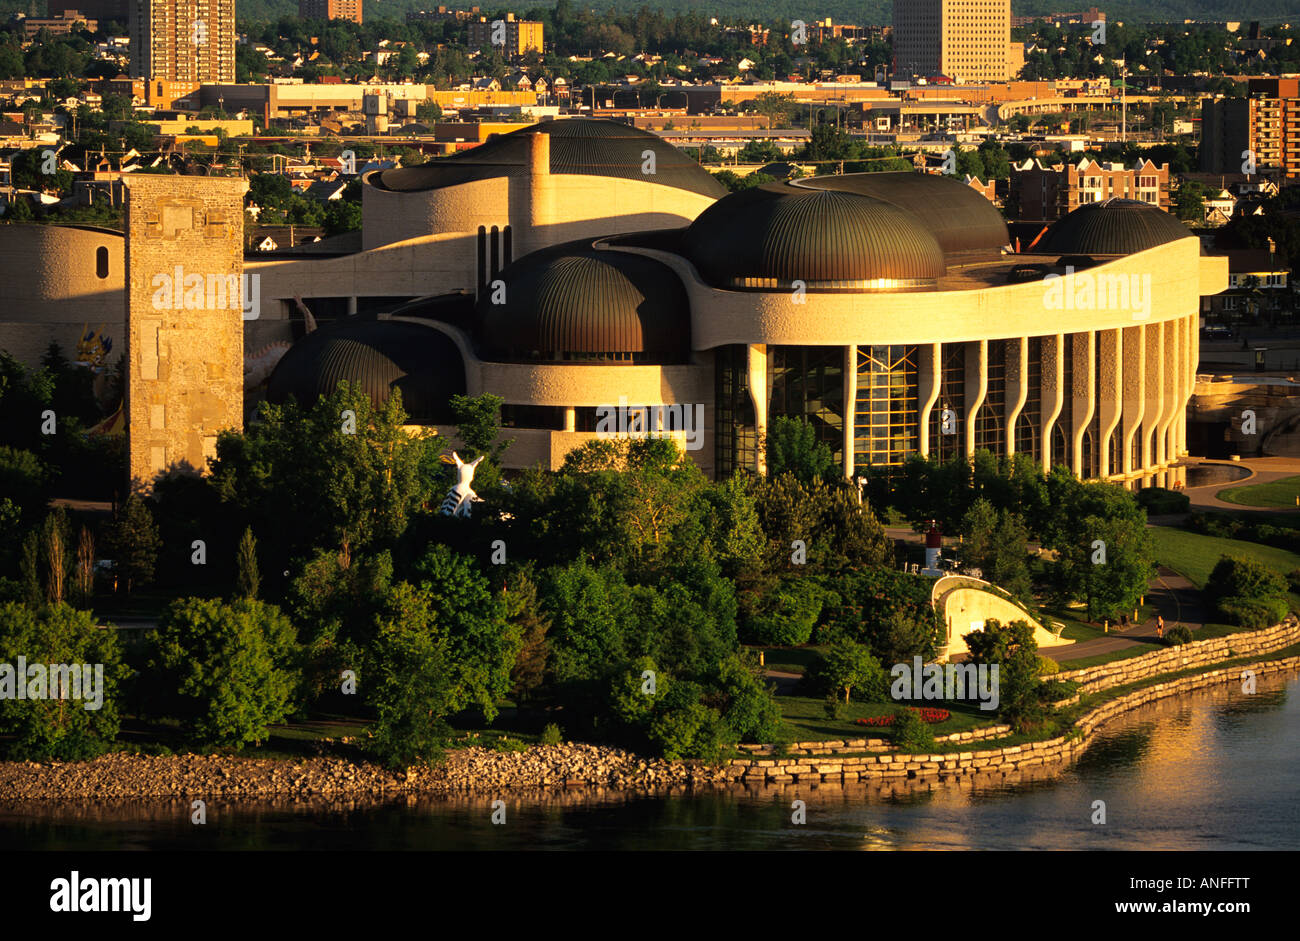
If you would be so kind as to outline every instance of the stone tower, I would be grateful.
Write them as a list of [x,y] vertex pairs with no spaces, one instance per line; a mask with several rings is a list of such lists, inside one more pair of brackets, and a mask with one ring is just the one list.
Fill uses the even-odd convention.
[[160,473],[174,469],[204,471],[220,430],[242,428],[243,390],[243,320],[257,317],[258,297],[243,275],[243,197],[248,183],[242,178],[133,175],[125,179],[127,194],[126,230],[127,416],[129,486],[149,487]]

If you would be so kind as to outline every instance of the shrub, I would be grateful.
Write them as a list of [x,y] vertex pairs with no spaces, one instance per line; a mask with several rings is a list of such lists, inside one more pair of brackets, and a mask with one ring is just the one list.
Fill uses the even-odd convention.
[[1300,592],[1300,568],[1292,570],[1286,577],[1289,589],[1294,592]]
[[1230,623],[1251,629],[1259,629],[1279,623],[1286,616],[1288,608],[1287,602],[1279,598],[1263,598],[1253,599],[1241,597],[1222,598],[1218,603],[1217,608],[1221,615]]
[[1058,662],[1045,656],[1039,655],[1037,659],[1038,665],[1038,676],[1047,676],[1054,675],[1060,672],[1060,666]]
[[717,710],[703,704],[700,700],[704,690],[699,684],[687,681],[675,682],[663,698],[650,722],[648,732],[651,743],[657,747],[665,758],[671,760],[698,759],[710,762],[719,761],[730,744],[734,741]]
[[1223,555],[1215,566],[1206,583],[1205,592],[1212,601],[1234,597],[1248,599],[1285,596],[1287,585],[1284,578],[1254,559]]
[[293,710],[292,697],[301,680],[300,653],[293,626],[277,607],[252,600],[240,600],[229,606],[215,600],[192,598],[176,600],[164,615],[154,636],[148,667],[160,696],[151,699],[159,713],[180,717],[189,736],[198,743],[241,748],[247,743],[266,740],[269,726],[286,718]]
[[750,617],[747,629],[749,643],[779,646],[791,646],[807,644],[822,610],[824,591],[812,580],[801,578],[784,579],[764,598]]
[[562,743],[563,739],[563,734],[561,729],[556,723],[548,723],[541,732],[540,741],[542,745],[558,745]]
[[[98,666],[102,665],[102,686],[89,692],[82,686],[82,701],[54,697],[53,677],[46,677],[45,698],[17,700],[11,694],[0,699],[0,734],[9,740],[0,742],[6,758],[33,760],[83,760],[104,751],[117,735],[119,724],[117,690],[126,673],[121,664],[116,631],[99,629],[89,612],[77,610],[65,604],[35,608],[12,603],[0,605],[0,663],[15,665],[21,655],[31,664],[86,664],[94,670],[93,682],[100,684]],[[86,709],[98,700],[99,708]]]
[[1189,628],[1183,625],[1176,625],[1165,632],[1164,641],[1167,646],[1176,646],[1185,644],[1191,642],[1192,638],[1192,633]]
[[898,748],[909,751],[920,751],[930,749],[934,746],[934,737],[928,725],[918,712],[906,708],[895,711],[893,725],[893,742]]
[[1189,511],[1190,505],[1190,499],[1188,495],[1159,487],[1149,487],[1138,491],[1136,495],[1138,504],[1146,509],[1149,515],[1160,515],[1184,513]]

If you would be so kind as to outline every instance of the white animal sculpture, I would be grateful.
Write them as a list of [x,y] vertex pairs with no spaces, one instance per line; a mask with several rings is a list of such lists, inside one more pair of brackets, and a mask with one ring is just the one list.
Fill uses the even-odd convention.
[[484,502],[474,491],[471,486],[476,467],[483,459],[482,455],[470,462],[464,462],[454,451],[452,455],[457,471],[456,483],[451,487],[441,506],[441,514],[445,516],[459,516],[465,518],[470,518],[472,502]]

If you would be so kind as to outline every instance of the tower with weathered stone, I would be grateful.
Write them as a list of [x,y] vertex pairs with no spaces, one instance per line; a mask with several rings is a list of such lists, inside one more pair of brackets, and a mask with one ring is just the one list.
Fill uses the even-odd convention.
[[177,469],[203,472],[221,429],[242,429],[243,385],[243,320],[256,316],[258,299],[243,274],[243,197],[248,185],[244,179],[137,175],[127,178],[126,255],[127,388],[126,392],[129,478],[131,486],[150,486],[159,474]]

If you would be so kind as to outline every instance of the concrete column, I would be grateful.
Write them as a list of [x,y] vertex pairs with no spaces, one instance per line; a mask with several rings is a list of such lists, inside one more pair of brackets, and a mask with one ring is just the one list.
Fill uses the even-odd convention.
[[1193,314],[1186,317],[1186,329],[1188,341],[1184,390],[1184,395],[1180,408],[1180,423],[1179,456],[1188,454],[1187,439],[1187,407],[1195,389],[1196,377],[1199,366],[1199,315]]
[[1007,395],[1006,424],[1006,445],[1005,454],[1009,458],[1016,453],[1015,430],[1017,421],[1027,402],[1029,391],[1029,367],[1028,363],[1030,338],[1022,337],[1008,341],[1006,367]]
[[748,383],[752,403],[754,407],[756,438],[756,471],[760,474],[766,474],[766,460],[765,456],[768,404],[767,373],[767,349],[765,344],[756,344],[747,346]]
[[564,429],[567,433],[576,431],[576,408],[571,406],[565,408],[564,423]]
[[1100,476],[1106,478],[1123,473],[1123,456],[1117,454],[1114,468],[1109,464],[1110,439],[1121,419],[1123,404],[1121,381],[1121,372],[1123,352],[1123,329],[1100,331],[1097,338],[1100,355],[1100,368],[1098,378],[1098,409],[1100,437],[1098,443]]
[[930,454],[929,430],[932,411],[939,398],[941,379],[941,344],[935,343],[926,345],[918,345],[918,381],[919,413],[918,450],[921,455],[926,456]]
[[1159,426],[1166,408],[1164,392],[1165,360],[1163,351],[1166,323],[1148,324],[1146,330],[1147,348],[1146,353],[1145,398],[1146,402],[1143,423],[1144,450],[1145,454],[1143,471],[1149,473],[1155,470],[1159,465],[1157,441],[1159,437]]
[[844,367],[843,466],[845,479],[853,480],[855,469],[854,439],[855,435],[855,412],[857,392],[857,369],[858,347],[854,345],[845,346]]
[[966,407],[965,420],[965,453],[968,458],[975,452],[976,418],[987,394],[988,374],[988,340],[980,340],[976,343],[968,343],[965,348],[965,375],[964,379]]
[[555,190],[550,171],[550,135],[543,133],[535,133],[529,136],[529,175],[524,184],[526,188],[527,218],[512,230],[521,242],[516,251],[520,255],[540,248],[545,243],[547,227],[553,224],[555,217]]
[[1072,388],[1069,392],[1073,398],[1072,469],[1076,476],[1083,477],[1083,441],[1085,433],[1097,409],[1096,394],[1096,375],[1094,346],[1096,342],[1095,331],[1085,331],[1069,336],[1068,352],[1073,358]]
[[358,298],[355,296],[349,296],[347,302],[347,314],[350,316],[355,316],[358,311]]
[[1052,466],[1052,434],[1062,411],[1067,392],[1064,388],[1064,361],[1065,349],[1064,334],[1058,334],[1042,337],[1041,350],[1042,361],[1041,366],[1042,459],[1044,472],[1050,473]]
[[1145,389],[1146,370],[1147,324],[1124,328],[1123,349],[1123,400],[1121,433],[1123,446],[1122,471],[1126,476],[1134,474],[1138,469],[1132,460],[1133,440],[1145,413],[1146,398]]
[[1161,397],[1163,401],[1163,410],[1157,430],[1156,460],[1161,467],[1166,466],[1173,458],[1169,444],[1169,429],[1175,418],[1178,408],[1178,391],[1180,379],[1180,367],[1178,350],[1180,336],[1177,321],[1163,323],[1163,341],[1161,350],[1164,372],[1161,387]]

